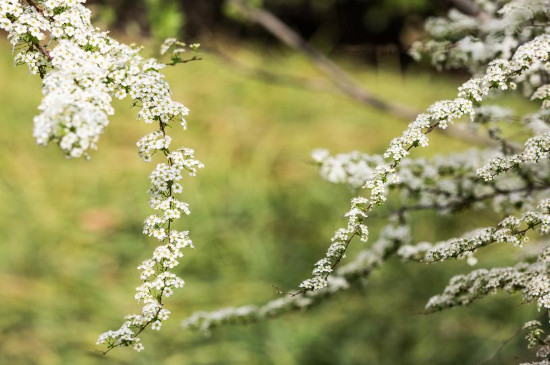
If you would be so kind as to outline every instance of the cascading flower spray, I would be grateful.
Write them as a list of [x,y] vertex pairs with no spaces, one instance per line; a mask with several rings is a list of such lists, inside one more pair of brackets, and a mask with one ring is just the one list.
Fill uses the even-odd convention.
[[[120,43],[92,25],[90,20],[91,12],[84,6],[85,0],[1,0],[0,5],[0,28],[8,32],[8,37],[15,50],[15,64],[26,64],[31,73],[41,75],[43,99],[39,107],[40,113],[34,120],[34,135],[38,144],[56,143],[68,158],[89,158],[89,151],[96,148],[99,139],[114,112],[111,102],[113,97],[121,99],[129,96],[140,109],[137,117],[146,123],[158,126],[157,130],[138,140],[139,155],[148,163],[156,153],[164,159],[151,173],[150,206],[157,212],[146,219],[143,233],[160,241],[151,258],[145,260],[139,267],[142,283],[136,290],[135,299],[144,305],[140,313],[128,315],[120,329],[99,335],[98,344],[106,344],[107,351],[120,346],[131,346],[139,352],[143,349],[139,334],[149,326],[158,331],[171,312],[164,307],[164,299],[172,295],[173,289],[183,287],[184,281],[171,272],[178,264],[184,248],[193,247],[188,232],[175,230],[172,223],[190,213],[188,204],[176,198],[183,190],[180,181],[184,174],[194,176],[203,165],[195,159],[193,150],[186,148],[170,149],[171,138],[167,134],[167,128],[178,122],[185,128],[185,118],[189,111],[185,106],[172,100],[169,86],[161,71],[166,65],[154,59],[145,59],[139,53],[141,49]],[[170,38],[163,46],[163,54],[172,51],[171,65],[189,61],[181,58],[182,44]]]

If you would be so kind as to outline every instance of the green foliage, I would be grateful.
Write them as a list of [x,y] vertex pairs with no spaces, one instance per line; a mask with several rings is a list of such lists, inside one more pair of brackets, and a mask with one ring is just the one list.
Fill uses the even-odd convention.
[[430,2],[423,0],[382,0],[378,6],[371,7],[363,14],[363,19],[366,29],[375,33],[380,33],[388,30],[390,20],[397,16],[404,16],[408,13],[416,13],[429,10],[434,6]]
[[180,10],[177,1],[173,0],[145,0],[147,7],[147,13],[148,21],[151,27],[152,36],[156,39],[161,40],[175,35],[179,33],[185,20],[185,15]]

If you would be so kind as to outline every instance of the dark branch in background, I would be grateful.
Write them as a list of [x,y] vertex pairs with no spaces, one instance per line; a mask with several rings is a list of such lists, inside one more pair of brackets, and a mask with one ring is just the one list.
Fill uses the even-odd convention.
[[[525,330],[524,325],[521,325],[510,337],[503,341],[494,354],[489,358],[479,364],[480,365],[484,365],[492,363],[497,359],[501,360],[501,353],[505,346],[514,339]],[[539,316],[537,320],[541,322],[545,319],[544,318],[548,316],[549,312],[545,311]]]
[[[330,80],[336,86],[346,95],[358,102],[394,116],[405,121],[415,120],[418,113],[410,108],[378,98],[367,91],[341,68],[316,49],[308,44],[303,38],[269,11],[265,9],[252,8],[241,0],[226,0],[239,10],[250,20],[260,25],[273,35],[293,49],[306,55]],[[477,135],[463,128],[455,127],[452,131],[440,129],[438,131],[446,135],[472,143],[486,145],[495,143],[488,138]],[[270,75],[261,71],[255,71],[254,74],[263,80],[268,79],[271,83],[276,79]]]
[[298,34],[270,12],[264,9],[253,8],[249,6],[241,0],[227,0],[244,14],[248,18],[266,29],[273,35],[292,48],[305,54],[320,70],[324,72],[337,87],[343,92],[357,101],[393,115],[401,119],[411,120],[416,117],[416,113],[412,110],[401,105],[384,101],[372,95],[364,89],[344,71],[338,66],[331,61],[323,54],[311,46]]
[[469,0],[450,0],[450,3],[458,10],[465,14],[473,16],[478,16],[481,11],[478,5],[475,3]]
[[322,80],[297,76],[287,74],[270,72],[263,69],[245,65],[222,51],[218,48],[211,48],[207,47],[201,47],[202,50],[220,58],[225,64],[231,66],[234,71],[245,77],[253,78],[265,83],[272,84],[281,85],[283,86],[320,92],[325,92],[334,94],[334,88],[328,83]]
[[472,16],[477,17],[481,20],[487,20],[490,16],[486,13],[474,2],[470,0],[448,0],[456,9],[465,14]]

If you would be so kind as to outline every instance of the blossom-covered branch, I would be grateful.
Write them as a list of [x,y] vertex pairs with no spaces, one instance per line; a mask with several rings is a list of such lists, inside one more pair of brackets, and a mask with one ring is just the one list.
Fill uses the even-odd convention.
[[[91,24],[91,12],[83,5],[85,0],[5,0],[0,2],[0,28],[8,32],[8,38],[16,51],[15,58],[16,64],[26,64],[31,73],[41,75],[43,98],[39,107],[40,113],[34,120],[34,135],[39,145],[57,144],[68,158],[89,157],[89,151],[97,148],[98,141],[114,111],[111,104],[113,96],[120,99],[129,96],[139,108],[138,118],[146,123],[158,126],[157,130],[144,137],[137,143],[140,156],[148,163],[157,152],[164,160],[151,173],[150,207],[158,212],[146,219],[143,233],[161,241],[150,259],[146,259],[140,266],[142,284],[137,288],[135,298],[144,305],[139,314],[129,315],[120,329],[106,332],[99,337],[98,344],[106,343],[108,350],[120,346],[133,346],[138,352],[144,348],[138,335],[149,326],[158,331],[170,313],[164,306],[164,299],[172,294],[174,289],[182,286],[184,281],[171,271],[178,263],[183,248],[193,247],[187,231],[177,231],[171,225],[184,214],[189,214],[188,204],[175,198],[183,189],[179,182],[184,173],[194,176],[201,163],[194,159],[193,150],[186,148],[170,149],[171,138],[166,133],[167,127],[178,123],[185,127],[185,118],[189,111],[185,106],[172,100],[169,86],[161,72],[166,65],[156,60],[142,58],[139,48],[120,43]],[[185,61],[180,58],[179,50],[172,59],[172,64]],[[180,46],[172,41],[167,48]]]
[[474,301],[501,290],[510,293],[521,292],[526,302],[537,302],[539,308],[550,309],[550,280],[548,273],[550,262],[550,247],[546,246],[540,253],[535,263],[528,263],[522,262],[513,267],[473,270],[470,274],[454,276],[442,294],[432,297],[426,306],[428,312],[438,311],[452,307],[467,305]]
[[396,169],[412,148],[429,145],[427,134],[437,127],[446,128],[455,120],[465,115],[473,116],[475,112],[473,104],[482,101],[492,89],[501,90],[514,89],[516,85],[514,81],[521,77],[533,67],[539,67],[539,64],[548,62],[550,58],[550,35],[541,35],[519,47],[511,60],[497,60],[491,63],[483,76],[469,80],[459,88],[458,99],[437,102],[430,107],[425,114],[420,114],[416,120],[412,122],[402,136],[393,140],[383,156],[388,162],[377,167],[372,178],[365,183],[364,188],[369,189],[369,197],[359,196],[352,199],[351,208],[347,214],[348,222],[346,227],[338,229],[334,235],[324,258],[318,261],[315,265],[312,278],[303,281],[300,286],[302,292],[321,289],[327,284],[326,279],[339,263],[352,239],[359,235],[362,241],[368,241],[368,228],[365,223],[369,213],[377,207],[383,205],[387,197],[387,187],[388,181],[397,180]]
[[469,233],[460,238],[456,238],[434,244],[424,242],[413,246],[407,245],[401,247],[398,252],[399,256],[406,260],[416,260],[424,262],[432,262],[443,261],[452,258],[457,258],[468,257],[480,248],[495,243],[509,243],[515,246],[519,246],[528,241],[527,233],[530,231],[535,231],[543,235],[550,233],[550,200],[544,200],[539,205],[540,211],[530,211],[523,213],[520,217],[510,216],[501,221],[496,227],[482,228]]
[[[546,165],[526,168],[504,175],[493,181],[486,181],[477,175],[477,171],[489,159],[499,154],[499,150],[473,150],[447,155],[439,155],[431,159],[419,158],[404,158],[395,171],[396,179],[387,183],[388,190],[399,193],[400,211],[422,210],[431,209],[443,213],[449,213],[469,207],[484,208],[491,202],[494,210],[509,212],[523,207],[530,208],[535,206],[541,193],[550,188],[544,183],[550,173],[550,166]],[[377,166],[384,160],[381,155],[369,155],[355,151],[348,153],[332,155],[326,150],[314,150],[313,157],[318,164],[321,177],[333,183],[348,184],[354,191],[360,188],[364,181],[371,179]]]

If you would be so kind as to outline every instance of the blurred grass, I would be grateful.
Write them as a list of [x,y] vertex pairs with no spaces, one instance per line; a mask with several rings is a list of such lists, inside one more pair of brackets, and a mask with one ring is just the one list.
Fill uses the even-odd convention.
[[[357,149],[373,153],[380,152],[406,125],[401,121],[333,95],[268,85],[238,76],[222,62],[209,55],[205,60],[166,70],[176,98],[191,108],[188,132],[173,131],[174,145],[192,146],[207,167],[196,178],[184,182],[185,199],[190,202],[193,213],[181,227],[190,230],[197,250],[187,252],[179,271],[188,284],[167,302],[174,315],[159,333],[144,335],[146,350],[142,355],[123,349],[101,357],[94,346],[97,334],[120,325],[122,316],[135,310],[133,288],[138,285],[137,264],[151,253],[154,243],[140,234],[142,221],[147,214],[147,177],[153,166],[139,161],[134,143],[151,128],[135,120],[135,112],[125,103],[118,104],[117,113],[90,162],[65,160],[55,147],[36,147],[32,137],[32,119],[40,99],[39,81],[23,68],[13,68],[9,45],[0,42],[0,226],[0,364],[476,364],[492,356],[500,346],[524,321],[537,315],[533,306],[519,306],[520,298],[494,297],[466,308],[435,315],[421,315],[426,299],[440,291],[452,275],[469,269],[462,262],[428,266],[404,264],[395,260],[374,274],[365,288],[356,288],[306,313],[297,313],[267,323],[220,329],[208,337],[180,329],[179,322],[195,310],[262,302],[275,298],[273,283],[288,291],[309,274],[313,263],[323,254],[333,230],[340,225],[351,195],[346,188],[323,182],[309,161],[310,150],[323,146],[337,153]],[[402,76],[392,68],[376,70],[342,59],[344,66],[377,95],[421,109],[436,100],[453,96],[460,81],[417,70]],[[309,77],[320,77],[303,58],[262,49],[248,51],[228,46],[232,55],[252,66]],[[491,221],[491,216],[464,214],[459,219],[443,218],[425,213],[415,217],[414,234],[420,240],[440,239]],[[514,363],[523,358],[525,342],[518,338],[506,345],[492,364]],[[468,147],[464,143],[442,136],[434,136],[432,148],[414,153],[429,155]],[[495,247],[482,254],[480,266],[510,263],[512,255],[509,248]],[[510,98],[507,102],[517,108],[528,107]],[[361,249],[361,243],[354,243],[353,251]],[[373,220],[374,233],[381,222]]]

